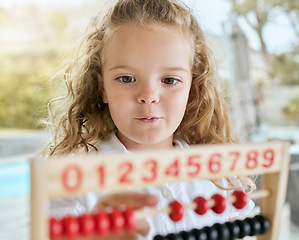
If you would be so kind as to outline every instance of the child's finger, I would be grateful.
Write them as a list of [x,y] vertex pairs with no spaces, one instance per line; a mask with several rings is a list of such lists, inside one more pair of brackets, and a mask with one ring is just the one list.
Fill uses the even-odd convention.
[[[128,233],[122,232],[124,233],[120,233],[116,235],[114,234],[108,234],[107,236],[103,237],[94,236],[90,238],[87,239],[90,240],[137,240],[138,238],[136,233]],[[85,238],[84,240],[86,240]]]
[[109,206],[116,207],[118,207],[124,205],[130,207],[134,209],[139,209],[148,206],[154,206],[156,205],[158,201],[156,197],[154,195],[138,193],[134,192],[131,192],[127,193],[108,194],[99,199],[99,200],[94,209],[95,210],[105,208]]
[[142,235],[143,236],[147,236],[149,232],[149,226],[146,220],[144,219],[140,219],[142,220],[138,220],[136,228],[136,232]]

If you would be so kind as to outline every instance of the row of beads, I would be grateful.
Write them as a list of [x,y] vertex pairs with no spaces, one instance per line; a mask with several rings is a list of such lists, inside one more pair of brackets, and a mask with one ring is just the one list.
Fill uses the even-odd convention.
[[[210,209],[216,213],[219,214],[223,213],[226,207],[227,203],[227,199],[225,199],[222,195],[218,194],[214,194],[211,198],[212,199],[208,200],[202,197],[197,197],[192,201],[195,203],[195,207],[193,208],[196,213],[200,215],[203,215]],[[184,206],[179,203],[180,202],[174,201],[169,204],[170,210],[170,215],[169,213],[170,218],[174,221],[178,221],[182,219],[184,212]],[[233,198],[232,203],[235,208],[240,209],[244,208],[247,202],[247,195],[241,190],[235,190],[232,195]],[[213,204],[210,204],[212,200]]]
[[87,238],[95,234],[100,237],[104,236],[110,232],[116,234],[123,230],[129,232],[135,231],[136,223],[134,215],[134,211],[130,208],[126,208],[125,210],[121,211],[118,209],[114,209],[108,213],[104,211],[99,211],[94,214],[85,214],[78,217],[70,216],[65,217],[62,219],[50,218],[50,239],[53,240],[58,239],[64,235],[68,240],[76,239],[80,235]]
[[[122,231],[134,231],[136,225],[135,212],[130,208],[123,209],[125,210],[113,209],[111,212],[99,211],[93,214],[85,214],[78,217],[71,216],[67,216],[62,219],[52,218],[50,220],[50,239],[53,240],[57,239],[63,236],[70,240],[75,238],[80,235],[84,237],[88,237],[95,234],[99,236],[104,236],[109,232],[116,234]],[[227,201],[221,194],[214,194],[209,201],[202,197],[198,197],[193,200],[194,210],[197,214],[202,215],[206,213],[210,209],[219,214],[225,210]],[[180,221],[184,214],[184,208],[187,207],[176,201],[172,201],[169,205],[169,217],[174,221]],[[238,209],[243,208],[247,202],[247,196],[242,190],[235,190],[232,195],[235,199],[231,203]]]
[[172,233],[165,236],[160,235],[156,235],[153,240],[196,240],[194,239],[203,240],[232,240],[238,238],[243,238],[246,236],[254,236],[260,234],[264,234],[269,229],[270,225],[269,221],[262,215],[258,215],[252,218],[247,218],[243,220],[237,220],[233,222],[227,222],[223,224],[216,223],[210,227],[205,227],[201,229],[193,229],[189,232],[185,231],[182,231],[177,234]]

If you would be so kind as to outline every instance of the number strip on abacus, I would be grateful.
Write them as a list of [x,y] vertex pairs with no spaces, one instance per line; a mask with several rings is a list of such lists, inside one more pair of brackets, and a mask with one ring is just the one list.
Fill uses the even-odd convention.
[[59,196],[72,196],[84,193],[88,191],[100,191],[104,190],[121,191],[131,186],[136,186],[143,187],[149,185],[157,185],[166,182],[170,182],[206,178],[210,179],[234,175],[245,175],[274,172],[279,170],[284,145],[279,142],[267,142],[267,143],[236,145],[235,144],[194,146],[189,149],[177,149],[140,152],[136,152],[129,154],[95,154],[67,157],[63,159],[55,159],[46,163],[46,175],[50,183],[47,190],[47,196],[51,198]]

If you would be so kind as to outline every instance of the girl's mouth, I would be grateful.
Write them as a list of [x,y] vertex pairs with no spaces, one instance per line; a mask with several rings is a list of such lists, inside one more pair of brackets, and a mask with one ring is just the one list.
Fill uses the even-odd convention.
[[144,123],[152,123],[156,122],[160,119],[161,119],[160,117],[150,116],[146,117],[144,117],[138,118],[136,119]]

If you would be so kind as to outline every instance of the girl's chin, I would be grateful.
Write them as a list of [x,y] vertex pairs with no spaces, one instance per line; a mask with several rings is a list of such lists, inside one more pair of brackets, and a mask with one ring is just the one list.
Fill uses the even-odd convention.
[[128,138],[124,139],[120,138],[120,139],[127,149],[132,149],[137,148],[135,149],[141,148],[146,149],[157,148],[161,148],[172,147],[172,137],[170,138],[159,138],[155,137],[149,138],[149,136],[145,136],[147,137],[137,137],[129,139]]

